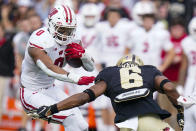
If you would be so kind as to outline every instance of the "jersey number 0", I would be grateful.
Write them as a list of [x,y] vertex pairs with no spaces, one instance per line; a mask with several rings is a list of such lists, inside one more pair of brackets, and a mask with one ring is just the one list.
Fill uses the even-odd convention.
[[121,68],[120,70],[121,86],[122,88],[127,89],[135,87],[139,87],[143,86],[143,79],[141,75],[141,69],[137,66],[133,66],[135,67],[125,68]]

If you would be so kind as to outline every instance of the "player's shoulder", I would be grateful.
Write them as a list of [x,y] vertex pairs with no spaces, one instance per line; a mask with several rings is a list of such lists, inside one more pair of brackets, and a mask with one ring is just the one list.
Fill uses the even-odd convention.
[[185,37],[182,41],[182,43],[189,43],[193,42],[193,40],[191,36],[189,36]]
[[107,67],[103,69],[100,73],[107,73],[108,74],[114,72],[114,70],[118,69],[118,67],[116,66],[109,66],[111,67]]
[[143,65],[145,66],[140,66],[141,70],[142,68],[142,73],[145,74],[146,74],[154,76],[158,75],[162,75],[162,73],[157,69],[158,68],[152,65]]
[[192,37],[190,36],[188,36],[184,38],[181,43],[183,49],[184,48],[190,47],[192,46],[188,46],[193,43],[195,44],[195,43]]
[[36,30],[32,33],[30,37],[29,42],[30,45],[34,45],[38,46],[42,48],[49,48],[53,46],[54,46],[55,42],[53,38],[46,27],[41,27],[43,28],[40,28]]
[[106,82],[110,81],[111,77],[115,75],[115,70],[118,68],[115,66],[111,67],[107,67],[105,68],[101,71],[99,73],[95,79],[95,82],[102,80]]
[[143,71],[151,72],[158,71],[157,67],[156,67],[152,65],[144,65],[139,67],[142,69],[143,69]]
[[142,65],[144,66],[140,66],[140,68],[147,69],[157,69],[155,66],[151,65]]

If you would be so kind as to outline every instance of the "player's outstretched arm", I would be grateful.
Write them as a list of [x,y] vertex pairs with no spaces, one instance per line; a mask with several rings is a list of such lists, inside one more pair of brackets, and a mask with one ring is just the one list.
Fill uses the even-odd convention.
[[177,117],[177,121],[182,130],[183,130],[184,124],[184,107],[188,107],[196,103],[190,98],[184,97],[179,95],[179,94],[176,89],[174,84],[168,80],[165,76],[159,76],[159,75],[155,77],[155,87],[159,92],[164,93],[166,94],[170,101],[171,101],[178,111]]
[[186,97],[180,96],[176,89],[175,85],[171,82],[164,76],[156,76],[155,79],[155,86],[157,87],[155,87],[159,92],[164,93],[166,94],[169,99],[173,104],[174,106],[178,106],[179,105],[187,108],[196,103],[195,101],[188,97]]
[[93,86],[88,89],[87,89],[81,93],[80,93],[73,95],[66,99],[58,103],[51,106],[43,106],[39,108],[38,107],[37,114],[39,117],[40,118],[44,118],[51,115],[60,112],[58,111],[66,110],[72,108],[77,107],[91,101],[95,100],[98,96],[102,95],[105,91],[107,86],[105,82],[103,81],[99,81]]
[[94,81],[94,77],[93,76],[89,77],[85,76],[79,76],[79,75],[68,72],[67,72],[61,68],[53,64],[52,60],[50,58],[45,51],[38,48],[29,47],[28,50],[28,51],[30,55],[33,59],[37,66],[42,70],[49,76],[53,77],[59,80],[73,83],[81,85],[88,85],[88,84],[93,82]]

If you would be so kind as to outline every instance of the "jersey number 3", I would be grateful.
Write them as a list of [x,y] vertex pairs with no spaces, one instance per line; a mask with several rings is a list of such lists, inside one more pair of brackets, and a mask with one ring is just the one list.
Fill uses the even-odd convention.
[[141,75],[141,69],[137,66],[133,66],[135,67],[125,68],[121,68],[120,70],[121,86],[122,88],[127,89],[135,87],[139,87],[143,86],[143,79]]

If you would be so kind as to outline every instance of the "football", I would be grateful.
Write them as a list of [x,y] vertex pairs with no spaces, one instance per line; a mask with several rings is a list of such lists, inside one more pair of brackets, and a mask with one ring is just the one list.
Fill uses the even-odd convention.
[[77,58],[71,59],[68,60],[67,58],[69,57],[66,57],[66,60],[69,65],[75,68],[78,68],[82,66],[83,65],[81,59],[78,58],[76,59]]

